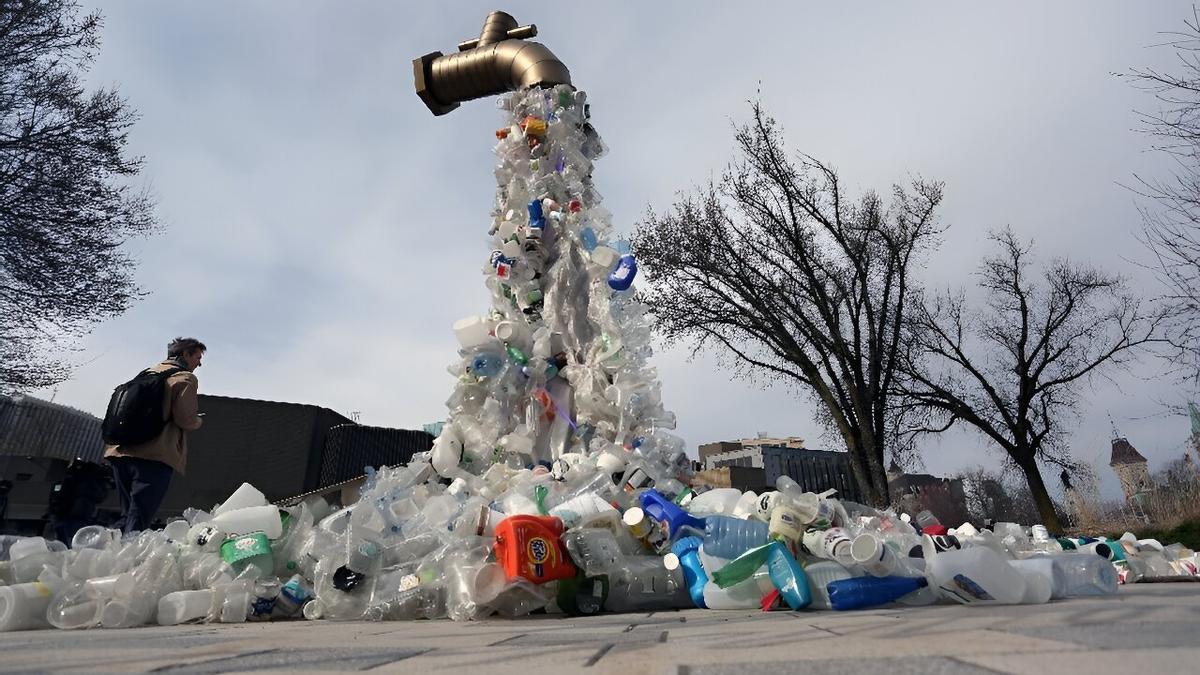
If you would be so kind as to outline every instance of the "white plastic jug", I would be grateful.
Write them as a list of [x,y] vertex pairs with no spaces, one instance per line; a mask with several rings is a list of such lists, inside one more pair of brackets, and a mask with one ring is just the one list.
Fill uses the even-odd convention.
[[1024,576],[1003,557],[990,549],[983,547],[965,549],[940,552],[927,562],[928,575],[931,582],[941,590],[944,597],[965,604],[1019,604],[1026,592]]
[[735,488],[716,488],[703,493],[692,499],[687,509],[693,515],[702,516],[714,514],[731,515],[743,496],[741,491]]
[[282,535],[282,522],[280,518],[278,507],[271,505],[243,508],[225,512],[214,518],[211,522],[229,537],[235,537],[246,534],[262,532],[270,539],[275,539]]
[[257,506],[264,506],[269,503],[264,494],[248,483],[242,483],[231,495],[212,512],[214,517],[234,510]]

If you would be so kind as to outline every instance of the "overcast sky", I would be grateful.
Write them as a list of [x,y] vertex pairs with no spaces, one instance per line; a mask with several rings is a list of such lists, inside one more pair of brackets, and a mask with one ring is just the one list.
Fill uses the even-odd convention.
[[[452,321],[489,307],[478,266],[489,252],[486,236],[494,188],[492,144],[502,117],[489,98],[435,119],[413,93],[411,59],[476,36],[491,2],[165,2],[104,0],[103,48],[88,78],[95,84],[115,84],[143,117],[131,133],[132,151],[147,158],[143,178],[158,200],[163,233],[130,245],[142,263],[136,278],[152,294],[123,316],[101,325],[81,346],[75,378],[42,395],[101,415],[112,387],[161,357],[172,335],[195,335],[210,347],[199,377],[203,393],[317,404],[348,414],[357,410],[365,424],[414,428],[442,418],[455,380],[444,370],[456,357]],[[1121,187],[1134,173],[1161,174],[1166,167],[1135,131],[1136,113],[1153,102],[1112,75],[1134,66],[1170,66],[1172,54],[1156,45],[1191,15],[1191,2],[1022,2],[993,6],[956,2],[753,3],[703,2],[547,3],[512,1],[502,7],[523,23],[537,23],[542,41],[569,66],[575,85],[588,92],[595,125],[611,149],[593,175],[620,232],[628,234],[647,207],[665,209],[678,191],[706,181],[732,157],[731,120],[744,119],[756,90],[784,126],[790,145],[835,165],[849,189],[882,191],[914,174],[946,181],[942,218],[950,228],[924,276],[933,286],[970,284],[990,229],[1010,224],[1020,236],[1035,239],[1041,259],[1064,255],[1123,272],[1147,295],[1157,289],[1128,259],[1144,258],[1134,236],[1140,222],[1133,195]],[[688,362],[686,349],[656,355],[665,400],[689,445],[766,433],[807,437],[810,447],[826,446],[807,403],[784,388],[732,380],[708,357]],[[1180,402],[1188,394],[1144,365],[1109,382],[1096,382],[1070,442],[1077,457],[1106,465],[1111,434],[1108,414],[1155,468],[1183,453],[1187,419],[1163,415],[1160,401]],[[977,464],[996,466],[998,454],[975,434],[961,433],[925,445],[926,469],[943,475]],[[1117,482],[1103,466],[1107,493],[1116,494]]]

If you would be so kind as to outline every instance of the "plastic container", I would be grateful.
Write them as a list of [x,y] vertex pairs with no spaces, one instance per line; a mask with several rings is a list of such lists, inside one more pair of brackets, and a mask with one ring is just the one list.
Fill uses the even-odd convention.
[[854,564],[854,560],[851,554],[852,540],[843,528],[830,528],[825,530],[807,530],[802,537],[803,548],[814,556],[828,560],[835,561],[844,567]]
[[268,501],[263,493],[248,483],[244,482],[223,502],[213,510],[212,516],[216,517],[226,513],[240,509],[268,505]]
[[[697,537],[682,537],[672,547],[672,554],[681,567],[690,597],[697,608],[707,608],[704,598],[704,592],[709,580],[699,557],[699,550],[702,544],[701,540]],[[672,566],[668,561],[667,566],[670,570]]]
[[832,609],[828,587],[831,582],[854,578],[854,574],[841,564],[831,561],[820,561],[808,565],[804,570],[809,584],[812,609]]
[[743,496],[741,491],[735,488],[716,488],[698,495],[689,502],[687,508],[688,512],[696,516],[724,515],[728,516],[733,513]]
[[780,541],[772,542],[767,565],[770,580],[781,596],[792,610],[799,610],[811,604],[811,594],[805,572]]
[[87,548],[96,549],[112,548],[119,539],[120,533],[98,525],[90,525],[77,530],[71,541],[71,549],[78,550]]
[[452,329],[461,346],[465,349],[469,349],[486,344],[492,340],[491,328],[487,321],[478,316],[471,316],[460,319],[454,323]]
[[840,611],[869,608],[895,601],[927,585],[927,580],[922,577],[904,577],[889,576],[885,577],[862,577],[829,582],[828,593],[832,609]]
[[985,547],[973,547],[965,549],[945,551],[934,556],[927,564],[927,571],[932,583],[938,586],[944,597],[965,604],[1019,604],[1025,594],[1025,577],[1001,555]]
[[9,550],[9,560],[16,562],[23,558],[40,554],[45,554],[51,552],[45,539],[41,537],[25,537],[18,540],[12,544]]
[[221,546],[220,550],[222,560],[230,565],[235,571],[240,573],[249,566],[253,566],[259,569],[264,577],[273,574],[274,564],[273,554],[267,536],[261,532],[256,532],[227,539]]
[[516,515],[505,519],[496,526],[496,537],[494,548],[497,562],[503,567],[507,581],[512,582],[520,578],[536,584],[574,577],[577,571],[566,552],[562,550],[560,539],[564,529],[560,518],[546,516]]
[[893,574],[897,570],[898,558],[894,551],[877,537],[869,533],[864,533],[855,538],[852,542],[850,548],[850,554],[853,561],[871,576],[880,577],[886,577]]
[[700,533],[705,531],[705,519],[694,517],[686,512],[664,495],[652,489],[642,493],[639,500],[643,509],[648,517],[666,526],[668,536],[672,541],[682,534],[685,530]]
[[567,531],[560,538],[574,562],[586,576],[593,577],[616,573],[621,569],[623,555],[616,539],[611,531],[601,528],[580,528]]
[[40,581],[0,587],[0,632],[46,628],[50,627],[47,617],[47,610],[53,594],[50,587]]
[[270,505],[243,508],[227,511],[216,517],[211,521],[211,525],[218,528],[230,538],[258,532],[265,534],[268,539],[276,539],[282,535],[282,523],[278,507]]
[[189,591],[179,591],[167,594],[158,600],[157,607],[157,622],[161,625],[175,625],[205,618],[209,613],[212,603],[214,592],[209,589]]
[[626,557],[624,570],[620,574],[609,577],[610,587],[604,609],[617,612],[661,610],[694,607],[681,570],[667,570],[660,556],[635,555]]
[[1118,573],[1115,567],[1104,557],[1086,554],[1063,554],[1050,557],[1054,565],[1053,574],[1055,593],[1054,597],[1072,597],[1110,595],[1117,593],[1118,583]]
[[630,533],[652,550],[660,553],[669,549],[671,542],[669,536],[668,523],[660,523],[649,518],[643,509],[639,507],[629,507],[622,516],[622,521]]
[[745,520],[719,515],[712,515],[704,518],[704,532],[703,545],[709,554],[717,557],[733,559],[751,548],[767,543],[769,525],[757,520]]
[[1019,604],[1044,604],[1051,599],[1054,589],[1054,564],[1050,558],[1042,556],[1026,559],[1009,561],[1010,565],[1020,571],[1025,581],[1025,591]]

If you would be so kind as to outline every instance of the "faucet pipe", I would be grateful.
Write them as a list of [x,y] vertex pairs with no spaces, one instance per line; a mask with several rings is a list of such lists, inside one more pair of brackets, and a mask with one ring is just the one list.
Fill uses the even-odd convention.
[[458,107],[461,102],[529,87],[550,87],[560,84],[571,84],[569,69],[543,44],[525,40],[538,34],[536,25],[518,26],[514,18],[503,12],[492,12],[487,18],[479,37],[459,43],[459,52],[447,56],[437,51],[413,60],[415,86],[418,95],[434,115],[443,115]]

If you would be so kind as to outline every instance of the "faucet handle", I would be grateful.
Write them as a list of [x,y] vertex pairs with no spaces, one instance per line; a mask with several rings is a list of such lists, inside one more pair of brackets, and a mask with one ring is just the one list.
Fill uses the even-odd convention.
[[[537,36],[537,28],[535,23],[507,30],[506,35],[506,39],[527,39]],[[458,51],[467,51],[476,48],[479,44],[479,38],[474,38],[458,43]]]

